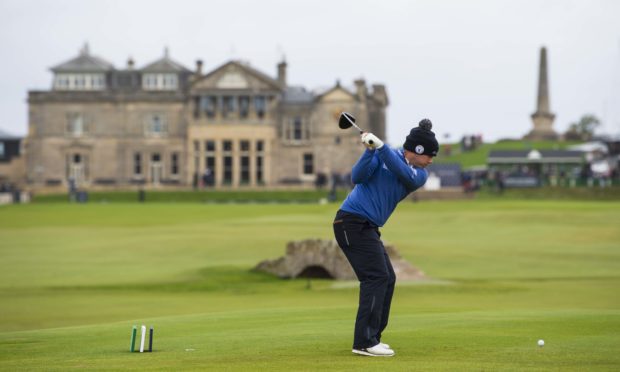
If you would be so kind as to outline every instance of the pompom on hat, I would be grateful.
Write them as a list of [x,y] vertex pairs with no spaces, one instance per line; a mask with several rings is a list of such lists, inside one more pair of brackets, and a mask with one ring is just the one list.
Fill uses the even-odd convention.
[[417,127],[412,128],[403,145],[403,148],[407,150],[421,155],[436,156],[439,149],[438,141],[436,140],[435,133],[431,131],[432,127],[432,122],[428,119],[422,119]]

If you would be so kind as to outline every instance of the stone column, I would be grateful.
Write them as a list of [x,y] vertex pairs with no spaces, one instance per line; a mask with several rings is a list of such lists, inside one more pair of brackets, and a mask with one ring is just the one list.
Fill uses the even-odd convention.
[[544,46],[540,51],[539,74],[538,85],[537,108],[537,112],[546,113],[550,113],[549,96],[548,84],[547,69],[547,58],[546,49]]
[[278,64],[277,67],[277,73],[278,71],[277,78],[278,82],[283,86],[281,87],[286,87],[287,79],[287,73],[286,75],[287,69],[287,64],[284,60]]

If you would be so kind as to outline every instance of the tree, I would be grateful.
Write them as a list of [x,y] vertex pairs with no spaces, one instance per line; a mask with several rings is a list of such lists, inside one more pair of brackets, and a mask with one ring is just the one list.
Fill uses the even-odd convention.
[[586,141],[592,138],[595,130],[601,123],[597,117],[592,114],[584,114],[578,122],[571,123],[568,130],[565,134],[565,138],[568,140],[582,140]]

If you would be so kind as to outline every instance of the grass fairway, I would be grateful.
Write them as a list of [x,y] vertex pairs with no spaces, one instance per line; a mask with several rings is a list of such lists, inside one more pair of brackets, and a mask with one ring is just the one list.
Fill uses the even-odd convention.
[[[458,371],[463,370],[620,370],[620,202],[528,201],[476,201],[403,203],[383,230],[383,237],[434,280],[424,283],[398,283],[384,340],[397,350],[394,358],[363,358],[350,353],[358,292],[356,283],[321,280],[281,280],[249,270],[260,260],[282,256],[287,241],[309,238],[332,238],[331,221],[338,205],[212,204],[38,204],[0,207],[0,370],[263,370],[267,371],[332,370]],[[154,354],[129,353],[130,330],[132,325],[155,325]],[[535,343],[542,338],[547,344],[541,349]]]

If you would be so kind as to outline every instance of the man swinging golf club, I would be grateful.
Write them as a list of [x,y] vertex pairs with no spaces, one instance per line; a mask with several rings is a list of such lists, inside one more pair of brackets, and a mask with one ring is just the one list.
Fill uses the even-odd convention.
[[368,356],[392,356],[396,353],[389,345],[382,342],[382,333],[387,325],[396,277],[389,258],[381,241],[379,227],[383,226],[399,202],[412,192],[424,185],[429,175],[425,169],[437,154],[439,147],[430,120],[424,119],[407,135],[402,149],[392,149],[374,134],[362,132],[361,136],[362,142],[367,148],[352,169],[351,177],[355,186],[343,203],[337,213],[333,224],[336,240],[353,268],[360,283],[359,305],[355,325],[353,348],[353,353]]

